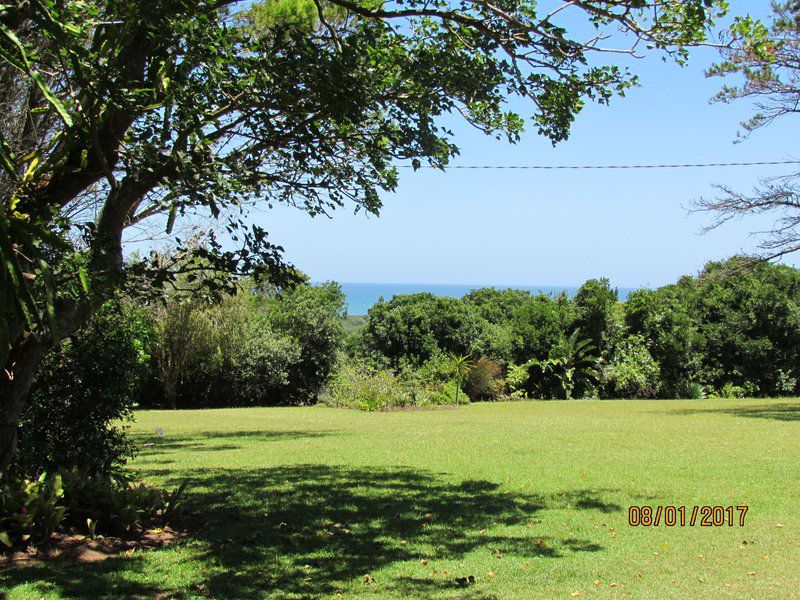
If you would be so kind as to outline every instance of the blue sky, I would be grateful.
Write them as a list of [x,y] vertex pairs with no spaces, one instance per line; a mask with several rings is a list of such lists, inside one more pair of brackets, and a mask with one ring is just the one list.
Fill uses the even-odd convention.
[[[625,171],[511,171],[495,170],[403,171],[397,193],[384,195],[381,218],[354,215],[351,206],[334,212],[332,219],[310,216],[294,208],[281,207],[253,216],[286,251],[286,257],[316,280],[504,285],[578,285],[590,277],[608,276],[614,285],[624,287],[657,286],[674,281],[679,275],[697,272],[707,261],[754,249],[755,241],[748,233],[769,226],[769,220],[751,218],[702,236],[699,231],[710,216],[686,213],[692,199],[713,194],[713,183],[723,183],[747,191],[759,178],[791,172],[791,167],[758,167]],[[786,120],[756,133],[746,142],[733,144],[739,124],[752,110],[747,103],[725,105],[708,103],[723,82],[704,78],[704,70],[717,58],[713,49],[698,49],[686,68],[663,62],[655,55],[630,63],[643,84],[609,106],[588,105],[576,121],[570,139],[553,148],[547,140],[530,131],[517,146],[492,140],[466,125],[453,121],[461,156],[452,164],[611,164],[762,161],[800,158],[795,141],[800,138],[800,119]],[[765,14],[769,0],[755,0],[745,3],[752,14]],[[523,104],[514,104],[525,116],[531,113]]]

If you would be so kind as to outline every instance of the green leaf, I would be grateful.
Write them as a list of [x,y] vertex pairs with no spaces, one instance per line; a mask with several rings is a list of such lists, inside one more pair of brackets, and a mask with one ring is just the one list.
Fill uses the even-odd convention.
[[11,176],[14,181],[18,181],[19,177],[16,168],[16,157],[1,132],[0,134],[0,160],[4,169]]
[[9,535],[6,531],[0,531],[0,542],[2,542],[5,546],[9,547],[9,548],[13,546],[13,544]]
[[85,293],[88,294],[90,293],[90,281],[85,267],[79,267],[78,272],[81,285]]
[[53,336],[57,338],[57,325],[55,307],[55,299],[56,293],[53,284],[53,279],[48,264],[44,259],[40,259],[39,263],[45,285],[46,306],[46,310],[51,332]]
[[71,116],[64,105],[56,96],[44,80],[40,72],[35,70],[31,72],[31,76],[38,86],[46,98],[57,112],[66,125],[70,127],[74,124]]
[[30,68],[30,64],[28,60],[27,53],[22,43],[13,32],[0,22],[0,33],[16,47],[19,53],[19,57],[15,57],[0,47],[0,55],[18,69],[27,72]]

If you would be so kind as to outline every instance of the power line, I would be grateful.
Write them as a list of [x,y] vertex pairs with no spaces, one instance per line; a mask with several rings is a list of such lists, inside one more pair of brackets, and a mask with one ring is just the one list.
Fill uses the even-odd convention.
[[[590,170],[613,169],[669,169],[692,168],[727,167],[760,166],[767,165],[787,165],[800,164],[800,160],[789,160],[785,161],[779,161],[712,163],[655,164],[611,165],[457,165],[447,166],[446,169],[499,169],[522,170]],[[427,165],[421,165],[417,168],[439,169],[438,167]],[[397,165],[401,168],[413,168],[413,165]]]

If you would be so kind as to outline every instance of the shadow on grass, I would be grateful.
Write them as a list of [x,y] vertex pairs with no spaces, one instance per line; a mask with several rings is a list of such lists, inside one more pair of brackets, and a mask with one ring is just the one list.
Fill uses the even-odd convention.
[[167,434],[162,437],[155,434],[134,434],[129,437],[139,446],[139,455],[143,457],[157,456],[171,453],[175,450],[189,450],[193,452],[209,452],[242,449],[244,442],[271,442],[328,437],[339,434],[338,432],[318,431],[249,431],[213,432],[201,432],[190,435],[171,435]]
[[[0,581],[6,585],[41,579],[67,597],[175,597],[255,598],[267,596],[311,598],[328,597],[339,592],[347,596],[360,588],[373,594],[392,593],[421,598],[450,591],[462,598],[492,598],[483,581],[468,589],[459,587],[456,577],[474,573],[434,573],[434,561],[457,561],[476,549],[498,556],[557,559],[578,552],[600,552],[604,548],[590,540],[544,536],[527,527],[543,509],[565,509],[609,512],[623,510],[617,505],[604,502],[597,495],[610,490],[587,490],[550,496],[512,493],[492,482],[480,480],[454,481],[437,473],[404,468],[378,469],[315,465],[303,465],[259,470],[210,470],[187,473],[193,483],[189,509],[198,523],[192,539],[185,543],[182,567],[195,573],[192,589],[174,590],[167,572],[146,579],[139,574],[146,562],[142,557],[118,558],[94,565],[45,564],[0,572]],[[380,569],[406,562],[399,576],[381,581]],[[376,574],[376,581],[363,581],[366,574]],[[511,531],[502,526],[523,526]],[[409,576],[408,569],[419,571]]]
[[800,403],[772,403],[763,405],[718,409],[690,409],[679,411],[679,414],[719,414],[719,413],[742,417],[751,418],[765,419],[790,422],[793,421],[800,421]]

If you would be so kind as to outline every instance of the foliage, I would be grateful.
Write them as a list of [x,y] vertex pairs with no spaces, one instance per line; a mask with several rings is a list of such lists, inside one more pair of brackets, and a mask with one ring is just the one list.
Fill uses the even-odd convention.
[[560,391],[565,399],[571,399],[576,392],[580,393],[586,390],[587,386],[597,377],[596,367],[598,359],[593,353],[596,348],[589,339],[579,339],[580,329],[576,329],[570,336],[561,338],[557,344],[552,347],[547,358],[543,361],[538,361],[544,373],[552,373],[557,379],[560,385]]
[[61,476],[43,473],[37,479],[32,480],[10,476],[4,477],[0,484],[0,542],[9,547],[30,541],[35,543],[46,540],[50,535],[63,521],[67,513],[67,508],[63,505],[64,489]]
[[387,358],[392,366],[400,367],[404,359],[419,364],[440,353],[470,354],[484,322],[474,307],[456,298],[438,297],[429,293],[419,293],[406,295],[396,295],[388,302],[381,300],[368,311],[368,319],[361,333],[361,339],[366,355],[378,353]]
[[110,473],[99,474],[76,467],[66,470],[59,470],[51,474],[44,472],[35,480],[6,475],[0,481],[0,541],[7,547],[44,542],[55,532],[68,526],[88,533],[93,537],[96,533],[115,534],[127,534],[148,524],[166,524],[181,507],[186,482],[170,493],[139,483],[134,483],[124,476]]
[[[800,90],[800,4],[795,0],[776,0],[771,3],[772,12],[769,22],[764,23],[749,16],[739,17],[724,33],[720,50],[722,61],[708,70],[708,76],[734,78],[737,83],[724,85],[714,100],[727,103],[743,100],[756,111],[751,117],[742,123],[743,131],[740,141],[758,129],[769,126],[785,117],[796,117]],[[754,233],[760,237],[761,257],[771,259],[800,250],[800,213],[796,199],[800,193],[800,176],[796,173],[765,178],[749,193],[739,191],[728,185],[718,185],[720,194],[716,197],[702,199],[696,202],[697,209],[711,212],[714,216],[707,230],[719,227],[731,220],[756,215],[774,219],[771,226]]]
[[[177,297],[155,312],[161,333],[155,355],[170,357],[157,362],[162,386],[154,395],[163,397],[168,407],[193,407],[298,404],[313,402],[334,368],[343,340],[344,297],[339,286],[332,283],[315,286],[304,284],[282,291],[252,286],[252,282],[242,280],[238,294],[224,296],[219,304],[207,305]],[[170,402],[168,381],[174,384],[174,402]]]
[[589,280],[580,287],[573,299],[575,306],[575,317],[574,326],[580,329],[587,338],[601,351],[605,349],[608,335],[614,324],[614,308],[618,301],[618,291],[611,288],[609,279],[603,278]]
[[446,381],[443,377],[452,373],[449,361],[436,360],[419,370],[412,369],[406,370],[399,375],[387,370],[374,369],[363,364],[355,363],[345,365],[333,376],[323,397],[323,402],[330,406],[372,411],[386,410],[398,408],[451,405],[459,403],[458,390],[454,381]]
[[663,287],[657,290],[642,290],[631,293],[626,303],[626,323],[631,334],[641,335],[646,341],[648,350],[660,367],[662,392],[668,397],[681,397],[681,390],[685,381],[690,381],[698,377],[701,369],[703,342],[692,307],[692,297],[695,293],[695,282],[692,278],[684,277],[676,284]]
[[455,401],[457,406],[459,403],[459,399],[462,383],[469,374],[473,367],[473,361],[470,355],[460,355],[450,352],[447,356],[447,370],[454,377],[455,389],[456,390]]
[[374,371],[363,368],[349,366],[343,368],[334,376],[325,399],[326,403],[331,406],[373,411],[391,408],[410,406],[413,402],[413,398],[408,387],[396,376],[388,371]]
[[532,298],[514,312],[510,326],[514,333],[514,343],[513,358],[515,363],[523,363],[531,359],[544,360],[548,357],[551,348],[560,342],[571,328],[574,321],[575,307],[566,294],[560,294],[555,297],[540,294]]
[[284,402],[295,404],[314,401],[335,366],[337,354],[343,342],[344,332],[342,321],[346,314],[345,297],[338,283],[329,282],[319,285],[301,285],[269,297],[264,305],[267,320],[276,332],[293,340],[299,350],[299,358],[288,365],[288,385]]
[[690,381],[683,382],[677,389],[678,398],[683,398],[697,400],[705,399],[707,396],[707,392],[705,387],[699,383]]
[[132,532],[149,524],[167,524],[181,509],[188,480],[186,480],[171,492],[161,489],[149,486],[142,482],[134,482],[126,475],[119,473],[96,473],[76,468],[62,473],[65,502],[70,523],[78,527],[90,527],[91,531],[120,535]]
[[498,363],[486,358],[481,358],[474,361],[463,382],[463,386],[464,391],[471,401],[478,401],[497,400],[501,395],[504,385],[502,378],[503,369]]
[[133,454],[134,446],[124,435],[124,422],[129,420],[146,378],[155,335],[153,324],[146,311],[124,302],[114,301],[106,304],[84,328],[62,342],[58,351],[46,357],[32,390],[30,400],[23,415],[20,428],[20,440],[14,466],[16,472],[29,476],[43,472],[79,465],[94,471],[107,472],[122,465]]
[[742,386],[738,386],[728,382],[721,387],[718,391],[713,391],[707,396],[710,398],[724,398],[722,399],[739,398],[752,397],[757,388],[754,384],[748,382]]
[[660,372],[658,363],[654,360],[647,348],[646,340],[640,335],[632,335],[627,338],[617,345],[607,362],[602,367],[602,382],[605,397],[614,398],[651,398],[659,396]]

